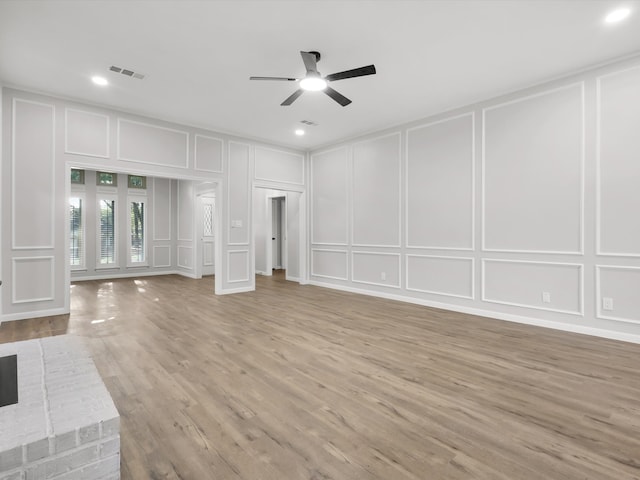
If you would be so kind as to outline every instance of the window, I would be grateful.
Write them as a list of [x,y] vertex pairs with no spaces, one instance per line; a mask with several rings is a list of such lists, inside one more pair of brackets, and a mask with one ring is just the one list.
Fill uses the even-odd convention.
[[133,200],[129,202],[130,207],[129,211],[130,219],[130,264],[140,264],[146,262],[145,233],[145,202],[143,198],[139,200]]
[[71,184],[79,184],[83,185],[85,183],[84,174],[84,170],[78,169],[73,169],[72,167],[71,172]]
[[117,259],[116,212],[116,203],[115,199],[105,198],[98,199],[98,216],[99,220],[98,231],[98,266],[115,266]]
[[69,200],[69,216],[70,228],[69,232],[70,238],[70,264],[72,268],[83,268],[85,265],[85,259],[84,236],[85,232],[84,227],[84,222],[83,199],[80,197],[71,197]]
[[144,176],[128,175],[128,187],[131,188],[142,189],[146,189],[146,177]]
[[96,181],[97,185],[102,186],[117,186],[117,174],[113,173],[103,172],[96,172]]

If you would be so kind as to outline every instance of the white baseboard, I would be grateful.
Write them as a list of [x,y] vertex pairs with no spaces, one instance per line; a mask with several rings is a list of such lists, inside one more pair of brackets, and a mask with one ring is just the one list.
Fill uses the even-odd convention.
[[105,274],[93,275],[75,276],[71,276],[70,281],[72,282],[81,281],[106,280],[122,278],[127,278],[147,276],[156,276],[174,274],[182,274],[181,272],[175,271],[147,271],[143,272],[131,272],[121,273]]
[[300,282],[299,277],[287,276],[286,274],[285,278],[287,281]]
[[6,314],[1,316],[0,323],[1,324],[4,322],[15,321],[20,320],[58,315],[64,315],[70,313],[68,309],[62,308],[43,310],[12,314]]
[[345,286],[310,280],[309,284],[321,287],[388,299],[467,314],[485,317],[493,319],[536,326],[616,340],[640,344],[640,335],[631,334],[580,325],[552,321],[494,311],[437,302],[382,292],[376,292]]
[[215,294],[218,295],[223,295],[240,293],[244,293],[248,292],[255,291],[255,287],[254,286],[250,286],[248,287],[242,287],[230,289],[223,289],[220,291],[216,291]]

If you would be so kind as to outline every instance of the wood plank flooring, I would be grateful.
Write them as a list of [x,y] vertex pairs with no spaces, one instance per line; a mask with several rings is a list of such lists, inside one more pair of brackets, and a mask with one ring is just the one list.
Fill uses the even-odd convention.
[[72,315],[3,323],[0,327],[0,343],[69,332],[84,338],[122,417],[122,479],[319,480],[365,479],[618,480],[640,479],[640,346],[510,323],[292,283],[280,276],[257,278],[257,292],[225,296],[212,296],[213,279],[194,280],[176,276],[81,282],[72,285]]

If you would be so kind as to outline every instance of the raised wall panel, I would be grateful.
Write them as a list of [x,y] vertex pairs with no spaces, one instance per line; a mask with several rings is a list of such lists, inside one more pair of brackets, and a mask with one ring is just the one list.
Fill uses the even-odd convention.
[[598,253],[628,256],[640,256],[640,166],[640,67],[629,69],[598,78]]
[[222,154],[223,148],[223,141],[218,138],[200,135],[195,135],[195,170],[205,171],[217,173],[223,173],[223,158]]
[[287,152],[264,147],[255,147],[255,179],[284,183],[296,184],[300,185],[304,184],[304,156],[297,154]]
[[[640,267],[602,266],[596,266],[597,272],[597,291],[596,295],[597,311],[598,318],[635,323],[640,323],[640,282]],[[610,298],[613,303],[613,310],[603,310],[603,298]]]
[[192,260],[192,255],[193,251],[192,247],[188,246],[177,246],[177,254],[178,258],[177,265],[182,268],[189,269],[193,269]]
[[72,154],[105,158],[109,158],[109,117],[106,115],[67,108],[65,111],[65,153]]
[[193,211],[195,207],[194,203],[193,186],[192,182],[179,180],[178,183],[178,196],[177,194],[178,202],[178,231],[177,233],[179,241],[193,241]]
[[227,271],[227,282],[230,283],[249,282],[249,250],[230,250],[226,253],[228,254]]
[[353,245],[362,246],[400,246],[400,133],[396,133],[353,144],[353,148],[352,223],[352,239]]
[[312,215],[311,231],[312,243],[316,244],[339,245],[346,245],[348,241],[348,166],[347,147],[338,149],[311,156],[311,179],[312,199],[311,203]]
[[[499,260],[484,259],[483,264],[483,301],[579,315],[583,312],[583,302],[582,298],[583,284],[582,266],[577,264]],[[549,293],[551,301],[547,303],[543,301],[543,292]]]
[[186,132],[144,123],[118,118],[118,159],[127,161],[151,164],[171,167],[188,168],[188,133]]
[[229,166],[228,209],[229,214],[228,219],[228,245],[249,245],[249,207],[250,203],[249,174],[249,168],[250,164],[249,159],[249,145],[235,142],[229,142]]
[[449,249],[473,249],[474,157],[474,114],[465,115],[410,129],[407,135],[407,246],[414,247]]
[[21,303],[25,303],[54,300],[54,256],[35,256],[33,257],[14,257],[12,260],[12,303],[16,304]]
[[167,267],[171,267],[171,246],[167,246],[153,245],[153,267],[158,268]]
[[171,211],[172,213],[171,183],[171,179],[153,177],[153,241],[167,241],[171,240],[171,230],[172,224]]
[[400,255],[393,253],[352,252],[352,282],[398,288],[400,288]]
[[11,204],[12,220],[12,249],[54,248],[54,215],[55,181],[54,130],[54,106],[15,98],[13,102],[12,149],[12,199]]
[[420,255],[406,255],[407,279],[406,290],[450,296],[473,299],[474,295],[473,281],[474,277],[474,259],[470,258]]
[[483,221],[484,246],[485,250],[532,252],[576,253],[582,252],[582,213],[584,128],[583,83],[564,87],[489,108],[484,110],[483,169]]
[[311,275],[313,276],[341,280],[348,280],[348,259],[347,252],[342,250],[334,250],[312,249],[311,254]]

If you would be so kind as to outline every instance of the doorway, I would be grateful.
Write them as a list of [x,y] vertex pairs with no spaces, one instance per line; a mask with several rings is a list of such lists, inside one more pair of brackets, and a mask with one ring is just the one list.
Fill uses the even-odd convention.
[[271,270],[286,270],[287,244],[286,196],[271,198],[270,212],[271,220],[271,262],[267,256],[267,265],[271,264]]

